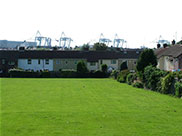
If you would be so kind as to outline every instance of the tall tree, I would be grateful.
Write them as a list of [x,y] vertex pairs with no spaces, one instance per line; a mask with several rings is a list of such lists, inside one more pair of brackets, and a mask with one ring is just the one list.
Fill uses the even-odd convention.
[[145,49],[140,55],[138,60],[137,63],[136,68],[138,72],[144,72],[144,68],[149,65],[151,65],[155,67],[157,64],[157,59],[155,55],[153,50],[151,49]]
[[82,51],[88,51],[90,47],[89,48],[89,44],[84,44],[81,48]]

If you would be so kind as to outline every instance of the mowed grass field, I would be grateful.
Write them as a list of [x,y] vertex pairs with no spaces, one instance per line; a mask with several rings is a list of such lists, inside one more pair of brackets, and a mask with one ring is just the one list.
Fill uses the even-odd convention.
[[178,136],[182,136],[182,99],[173,98],[173,97],[146,90],[134,88],[126,84],[122,84],[110,79],[0,79],[1,89],[0,97],[1,103],[1,117],[0,115],[1,123],[1,136]]

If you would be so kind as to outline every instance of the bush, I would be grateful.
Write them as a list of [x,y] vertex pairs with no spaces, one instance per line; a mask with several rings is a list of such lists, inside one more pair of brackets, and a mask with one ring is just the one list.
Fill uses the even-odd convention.
[[135,80],[137,79],[136,73],[129,73],[127,76],[126,81],[130,86],[134,81]]
[[60,74],[61,78],[74,78],[78,76],[77,72],[73,70],[68,70],[64,71],[61,71]]
[[167,72],[161,70],[154,67],[150,65],[151,66],[147,66],[144,70],[143,79],[143,83],[144,83],[146,88],[156,91],[158,90],[158,91],[160,90],[161,78],[167,75]]
[[106,73],[107,72],[107,68],[108,68],[106,64],[102,64],[101,68],[102,70],[102,72]]
[[87,73],[88,71],[86,64],[82,61],[80,61],[79,63],[78,61],[77,68],[77,72],[80,73]]
[[143,84],[142,83],[137,81],[138,82],[133,83],[132,86],[135,87],[139,88],[143,88]]
[[111,74],[111,77],[115,79],[117,79],[119,72],[115,70],[113,70]]
[[182,83],[178,82],[176,82],[175,85],[175,96],[177,97],[181,97],[182,95]]
[[10,69],[9,71],[10,77],[23,78],[35,78],[40,77],[40,73],[38,72],[29,71],[25,71],[20,69]]
[[168,94],[174,94],[174,84],[175,80],[174,75],[173,73],[170,73],[163,78],[162,79],[161,86],[162,84],[161,93]]
[[40,77],[45,78],[50,78],[50,72],[48,71],[43,71],[40,73]]
[[118,74],[117,81],[121,83],[125,83],[126,82],[126,78],[129,73],[129,71],[128,70],[124,70],[122,71]]
[[105,73],[99,70],[96,70],[98,71],[94,71],[93,73],[90,73],[90,77],[95,78],[102,78],[107,77],[107,73]]

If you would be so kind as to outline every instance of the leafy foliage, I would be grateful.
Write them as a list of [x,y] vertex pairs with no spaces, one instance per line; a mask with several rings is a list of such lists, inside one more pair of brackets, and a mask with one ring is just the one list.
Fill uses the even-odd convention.
[[107,71],[108,66],[106,64],[102,64],[101,68],[102,70],[102,72],[106,73]]
[[111,77],[115,79],[117,79],[119,72],[117,70],[113,70],[111,74]]
[[93,49],[96,50],[106,50],[107,48],[106,44],[97,42],[97,43],[94,44]]
[[138,81],[134,83],[131,85],[134,87],[140,88],[143,88],[143,86],[142,82],[138,82]]
[[88,71],[86,64],[83,62],[85,61],[81,61],[77,63],[77,72],[80,73],[87,73]]
[[161,92],[165,94],[174,94],[174,93],[173,89],[174,90],[173,86],[175,81],[174,78],[174,74],[173,73],[169,73],[169,74],[165,76],[162,80],[162,84],[161,82],[162,87]]
[[181,39],[178,43],[177,41],[177,44],[182,44],[182,40]]
[[134,80],[138,79],[137,78],[136,73],[129,73],[127,76],[126,82],[130,85],[134,82]]
[[178,82],[176,82],[175,85],[175,96],[180,97],[182,96],[182,83]]
[[143,72],[146,66],[151,65],[155,67],[157,64],[157,59],[155,55],[153,50],[151,49],[145,49],[140,55],[138,60],[137,63],[136,67],[137,71],[142,72]]
[[125,83],[126,82],[126,78],[129,73],[129,71],[128,70],[124,70],[122,71],[118,74],[117,81],[119,81],[121,83]]
[[144,78],[143,82],[144,82],[146,88],[153,90],[160,90],[159,88],[161,87],[157,85],[160,85],[161,78],[165,76],[166,76],[167,72],[161,70],[156,68],[151,65],[149,66],[147,66],[144,71]]
[[90,47],[88,44],[84,44],[81,48],[82,51],[88,51]]

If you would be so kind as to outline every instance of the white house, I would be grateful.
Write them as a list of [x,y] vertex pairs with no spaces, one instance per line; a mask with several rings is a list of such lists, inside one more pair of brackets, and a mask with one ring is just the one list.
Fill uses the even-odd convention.
[[20,68],[26,70],[32,70],[36,71],[45,70],[53,71],[53,59],[18,59],[18,68]]

